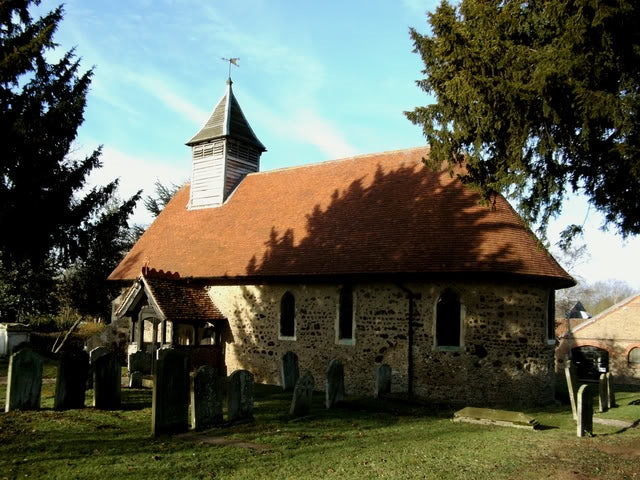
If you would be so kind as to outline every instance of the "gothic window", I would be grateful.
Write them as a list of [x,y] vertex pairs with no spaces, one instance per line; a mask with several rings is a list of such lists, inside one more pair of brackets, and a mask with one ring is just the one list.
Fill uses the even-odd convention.
[[354,321],[353,314],[353,294],[352,287],[348,285],[344,285],[340,291],[339,299],[338,322],[338,340],[353,340]]
[[436,304],[435,334],[437,347],[459,347],[461,344],[461,305],[458,296],[451,290],[447,289],[439,297]]
[[295,300],[294,295],[287,291],[281,298],[280,309],[280,338],[291,338],[295,337]]

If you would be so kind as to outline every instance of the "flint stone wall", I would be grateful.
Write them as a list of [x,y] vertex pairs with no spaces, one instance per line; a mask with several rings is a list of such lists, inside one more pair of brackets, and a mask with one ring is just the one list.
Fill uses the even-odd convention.
[[[431,401],[440,402],[456,401],[468,405],[546,404],[554,400],[553,344],[546,339],[548,289],[531,284],[407,283],[406,287],[419,296],[414,302],[413,336],[414,394]],[[375,367],[386,362],[392,369],[392,393],[406,392],[408,383],[408,323],[409,301],[406,293],[392,283],[357,283],[353,285],[355,332],[354,341],[339,341],[336,334],[340,285],[303,285],[213,286],[208,290],[212,300],[229,320],[230,331],[225,337],[227,370],[246,369],[254,373],[256,383],[281,384],[280,359],[285,352],[292,351],[298,355],[300,370],[309,370],[317,378],[324,378],[326,366],[331,359],[339,359],[344,365],[346,395],[375,395]],[[447,287],[458,293],[462,307],[462,343],[461,348],[442,350],[434,346],[434,321],[436,300]],[[295,339],[279,337],[280,299],[287,290],[295,296]]]

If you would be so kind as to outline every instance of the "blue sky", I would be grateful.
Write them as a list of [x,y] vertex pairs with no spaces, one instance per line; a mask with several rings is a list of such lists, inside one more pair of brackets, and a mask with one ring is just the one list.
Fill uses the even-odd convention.
[[[55,38],[64,51],[74,46],[84,69],[95,68],[84,123],[79,132],[75,153],[81,154],[103,145],[103,167],[91,177],[98,184],[119,176],[122,197],[141,189],[151,195],[154,181],[184,183],[190,176],[190,150],[183,144],[200,129],[223,94],[229,66],[220,57],[239,57],[239,67],[231,70],[235,94],[256,135],[268,149],[261,161],[262,171],[360,154],[419,146],[425,143],[420,128],[411,124],[402,113],[432,100],[414,84],[421,75],[422,63],[409,38],[409,26],[425,34],[428,28],[426,14],[440,2],[412,0],[323,1],[297,0],[124,0],[102,1],[66,0],[65,17]],[[640,291],[640,237],[623,242],[619,237],[599,231],[602,218],[591,210],[585,223],[590,256],[574,273],[590,282],[612,278],[623,280]],[[572,198],[563,217],[550,228],[550,242],[556,242],[560,226],[568,222],[582,223],[587,212],[586,202]],[[141,224],[151,221],[141,207],[133,219]],[[44,0],[39,10],[52,9],[58,3]]]

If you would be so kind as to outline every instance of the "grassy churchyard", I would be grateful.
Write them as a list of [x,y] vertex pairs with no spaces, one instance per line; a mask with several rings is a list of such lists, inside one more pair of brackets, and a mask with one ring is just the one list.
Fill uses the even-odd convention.
[[[617,407],[595,417],[594,437],[578,438],[569,405],[525,411],[540,422],[541,428],[535,431],[503,427],[451,422],[453,410],[371,399],[349,398],[336,410],[324,410],[322,392],[315,395],[313,412],[308,416],[293,420],[287,416],[292,395],[274,386],[256,385],[255,422],[216,428],[202,432],[151,438],[151,390],[122,388],[123,407],[116,411],[100,411],[90,407],[81,410],[53,411],[55,365],[50,361],[45,364],[45,380],[42,390],[42,409],[37,411],[0,413],[0,479],[36,478],[43,479],[288,479],[313,478],[360,479],[364,478],[493,479],[640,479],[640,390],[617,388]],[[4,412],[7,361],[0,363],[0,404]],[[624,420],[635,425],[629,428],[600,424],[597,418]],[[90,389],[85,404],[92,405]]]

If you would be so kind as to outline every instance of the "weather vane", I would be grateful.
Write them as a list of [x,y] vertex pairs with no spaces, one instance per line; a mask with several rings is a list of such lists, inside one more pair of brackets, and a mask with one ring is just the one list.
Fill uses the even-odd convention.
[[232,64],[236,66],[237,67],[239,67],[238,62],[241,59],[239,58],[228,58],[222,57],[221,59],[229,63],[229,70],[228,75],[230,80],[231,76],[231,73],[230,75],[231,70],[231,66]]

